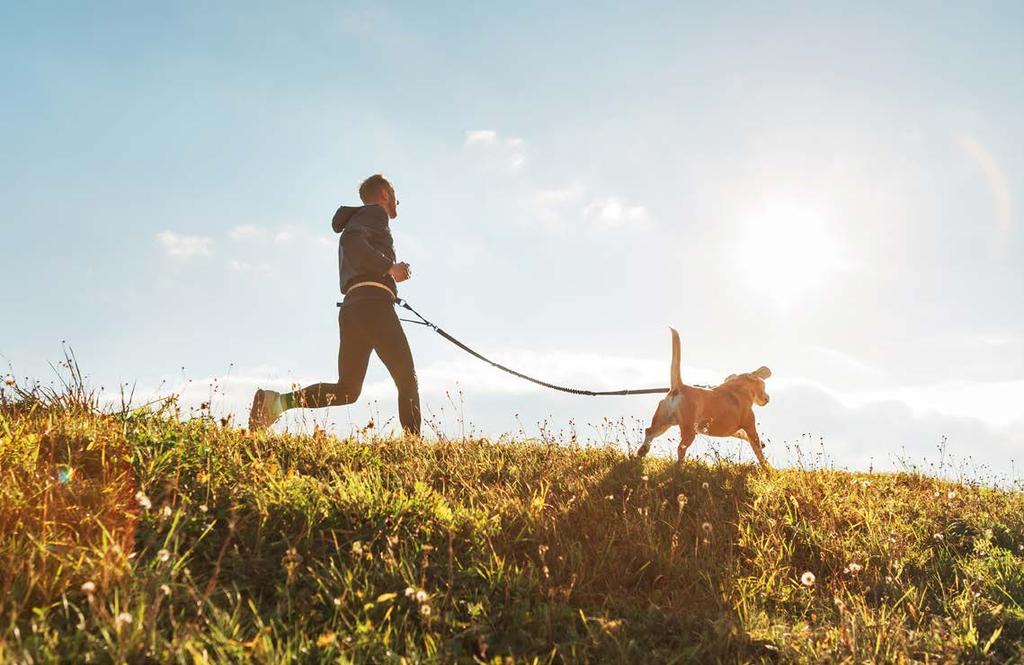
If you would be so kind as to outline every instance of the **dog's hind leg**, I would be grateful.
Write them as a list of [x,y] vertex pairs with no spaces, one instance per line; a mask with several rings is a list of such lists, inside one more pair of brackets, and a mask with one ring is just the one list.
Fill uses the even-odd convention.
[[636,454],[638,458],[646,455],[650,448],[651,442],[671,427],[675,422],[672,410],[666,403],[668,399],[663,399],[657,407],[650,426],[645,431],[645,439]]
[[678,460],[680,463],[684,461],[688,449],[695,439],[696,431],[692,425],[688,426],[680,425],[681,440],[677,449],[678,456]]

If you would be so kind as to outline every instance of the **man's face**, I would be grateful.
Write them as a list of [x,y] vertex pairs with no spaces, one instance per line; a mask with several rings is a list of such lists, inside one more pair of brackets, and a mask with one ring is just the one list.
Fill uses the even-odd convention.
[[397,208],[399,203],[393,188],[389,187],[383,187],[381,194],[381,204],[387,212],[390,219],[395,219],[397,216]]

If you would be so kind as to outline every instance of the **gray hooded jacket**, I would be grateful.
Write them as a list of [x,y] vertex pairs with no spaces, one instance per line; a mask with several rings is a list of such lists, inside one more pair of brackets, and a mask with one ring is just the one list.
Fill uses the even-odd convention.
[[[339,248],[339,273],[341,294],[347,294],[349,287],[356,283],[370,281],[383,284],[397,297],[397,286],[394,280],[387,272],[394,263],[396,257],[387,212],[379,204],[361,206],[341,206],[333,217],[332,228],[336,233],[340,233]],[[387,297],[383,290],[372,287],[359,289],[357,291],[380,297]]]

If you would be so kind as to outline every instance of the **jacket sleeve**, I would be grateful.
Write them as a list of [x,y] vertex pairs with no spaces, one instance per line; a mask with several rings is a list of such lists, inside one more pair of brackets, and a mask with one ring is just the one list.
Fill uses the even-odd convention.
[[367,235],[366,221],[358,219],[363,215],[387,215],[382,209],[378,212],[370,209],[354,218],[348,223],[342,232],[340,241],[344,252],[344,260],[350,263],[355,272],[372,274],[383,275],[390,269],[392,262],[389,258],[370,244]]

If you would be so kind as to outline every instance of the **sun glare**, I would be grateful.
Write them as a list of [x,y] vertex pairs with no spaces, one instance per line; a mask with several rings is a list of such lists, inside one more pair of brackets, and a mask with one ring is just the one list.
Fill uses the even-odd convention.
[[825,217],[813,210],[786,205],[765,208],[749,215],[743,219],[735,257],[738,261],[739,275],[745,285],[769,297],[782,310],[788,310],[811,292],[821,287],[831,274],[841,269],[843,264],[838,245]]

